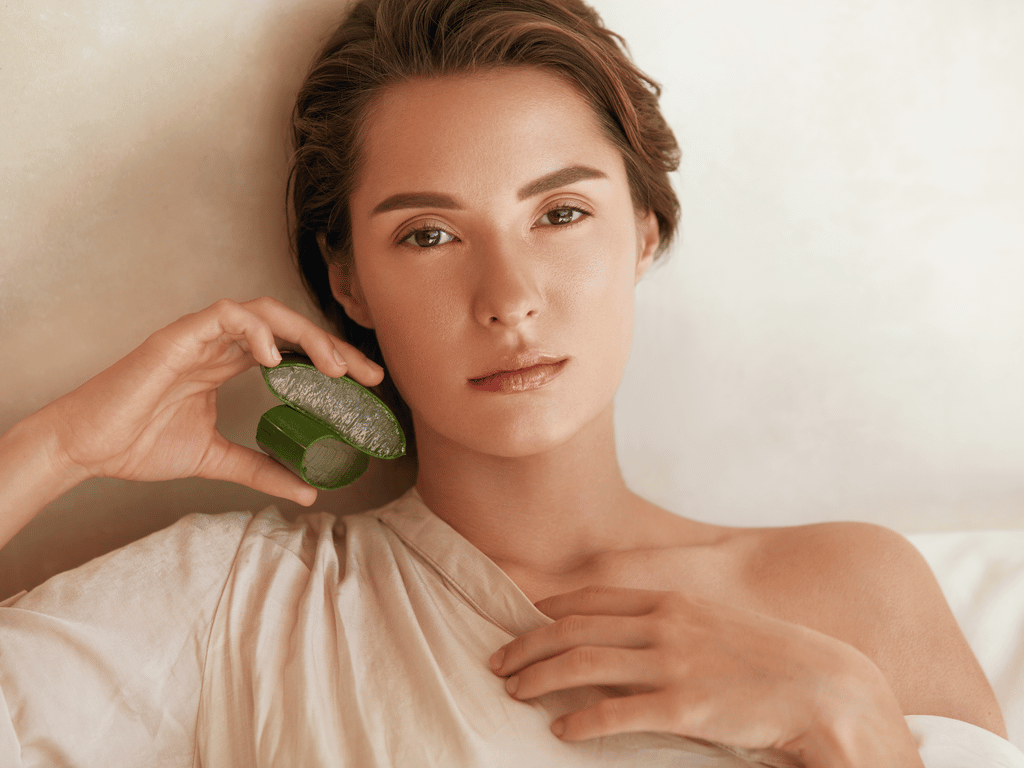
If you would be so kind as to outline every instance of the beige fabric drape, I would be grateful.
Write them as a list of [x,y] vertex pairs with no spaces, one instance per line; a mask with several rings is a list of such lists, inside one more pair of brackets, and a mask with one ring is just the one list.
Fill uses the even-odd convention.
[[[486,664],[491,653],[514,636],[549,622],[497,566],[426,508],[414,490],[384,508],[339,519],[320,513],[289,524],[272,508],[258,514],[190,515],[167,529],[52,580],[0,610],[0,765],[6,766],[337,766],[711,766],[722,768],[749,764],[714,748],[669,735],[635,734],[566,745],[548,731],[552,718],[606,694],[594,688],[557,693],[526,703],[511,699]],[[999,738],[964,723],[952,725],[958,744],[1007,745]],[[944,720],[928,717],[927,743],[941,747]],[[969,765],[1016,765],[992,760]]]

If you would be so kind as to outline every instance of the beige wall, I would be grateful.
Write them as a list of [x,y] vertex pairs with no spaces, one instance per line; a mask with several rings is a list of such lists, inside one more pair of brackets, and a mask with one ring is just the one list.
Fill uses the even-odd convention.
[[[626,35],[642,64],[665,80],[665,107],[687,153],[682,171],[683,241],[668,268],[641,287],[634,365],[620,393],[620,451],[628,476],[657,500],[684,514],[747,525],[856,517],[908,530],[1024,526],[1024,124],[1024,5],[1014,0],[730,0],[712,3],[644,0],[642,16],[629,12],[636,4],[614,3],[604,16]],[[655,28],[646,41],[635,42],[643,27]]]
[[[1024,121],[1024,7],[1016,0],[721,0],[605,0],[596,6],[665,87],[663,105],[684,147],[682,239],[668,261],[640,286],[636,346],[618,402],[621,462],[635,488],[681,514],[741,525],[843,518],[874,520],[905,530],[1024,525]],[[309,311],[288,261],[283,209],[288,103],[312,52],[342,4],[317,0],[168,2],[22,0],[0,10],[0,360],[0,430],[86,379],[167,322],[225,295],[239,300],[267,293]],[[187,511],[262,507],[271,499],[247,490],[196,480],[141,486],[97,479],[55,503],[0,554],[0,593],[6,593],[164,525]],[[251,445],[258,415],[273,402],[254,371],[223,389],[221,424],[228,436]],[[379,465],[354,488],[321,496],[320,508],[354,509],[379,502],[408,480],[399,468]]]

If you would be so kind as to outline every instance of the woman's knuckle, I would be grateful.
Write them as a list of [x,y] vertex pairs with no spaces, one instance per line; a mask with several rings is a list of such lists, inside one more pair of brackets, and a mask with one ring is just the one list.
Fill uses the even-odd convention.
[[595,598],[599,598],[612,593],[614,588],[599,584],[591,584],[582,588],[581,592],[584,597]]
[[319,327],[315,327],[314,333],[315,332],[318,343],[323,344],[324,349],[330,351],[336,347],[335,341],[333,335],[328,331]]
[[583,673],[593,669],[597,664],[599,659],[597,650],[590,646],[579,646],[569,651],[567,661],[569,666],[574,672]]
[[280,314],[283,309],[289,312],[294,311],[288,305],[284,304],[271,296],[260,296],[256,301],[256,305],[261,313],[266,314],[275,313]]
[[566,617],[556,622],[553,629],[556,639],[564,641],[574,638],[582,634],[584,627],[584,620],[582,616],[574,614]]
[[221,298],[211,306],[219,312],[229,311],[239,306],[238,303],[231,299],[227,298]]

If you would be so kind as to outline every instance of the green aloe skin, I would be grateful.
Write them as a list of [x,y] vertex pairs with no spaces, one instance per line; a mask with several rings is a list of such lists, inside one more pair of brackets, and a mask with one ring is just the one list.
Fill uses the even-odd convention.
[[305,482],[319,489],[331,490],[349,485],[359,478],[368,467],[369,456],[343,441],[330,426],[286,405],[280,405],[269,410],[261,417],[257,430],[257,442],[264,451],[297,473]]
[[332,378],[318,371],[307,357],[287,352],[279,365],[272,368],[261,367],[267,387],[284,403],[263,414],[257,429],[257,442],[264,451],[294,471],[312,486],[323,489],[335,489],[351,484],[367,469],[369,456],[385,459],[397,458],[406,452],[406,438],[395,416],[372,392],[348,377]]

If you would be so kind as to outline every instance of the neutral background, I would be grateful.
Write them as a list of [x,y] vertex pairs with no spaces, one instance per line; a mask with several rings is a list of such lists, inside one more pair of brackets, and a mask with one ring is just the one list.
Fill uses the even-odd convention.
[[[605,0],[596,4],[609,26],[625,35],[639,64],[664,84],[663,107],[686,153],[677,182],[684,209],[681,239],[665,264],[651,272],[639,287],[635,352],[616,404],[621,461],[632,487],[680,514],[727,524],[770,525],[836,519],[870,520],[905,531],[1024,526],[1024,141],[1024,3],[1014,0]],[[317,45],[345,5],[323,0],[152,0],[19,0],[0,9],[0,431],[89,378],[167,322],[225,296],[241,300],[267,293],[309,313],[288,258],[283,199],[290,100]],[[168,523],[186,512],[262,508],[273,499],[242,488],[195,479],[149,485],[94,479],[52,505],[0,553],[0,598]],[[221,431],[251,446],[258,416],[274,402],[253,370],[222,388]],[[351,489],[321,495],[317,508],[348,511],[383,502],[410,483],[409,468],[379,462]]]

